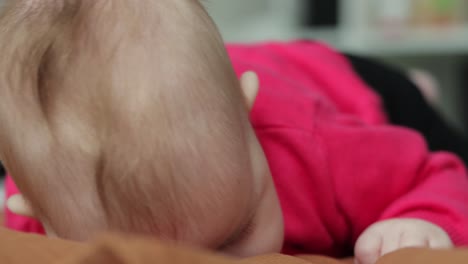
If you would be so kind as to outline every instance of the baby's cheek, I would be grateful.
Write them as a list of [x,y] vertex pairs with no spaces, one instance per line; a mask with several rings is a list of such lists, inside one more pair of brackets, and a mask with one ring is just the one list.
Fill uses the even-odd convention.
[[[45,234],[44,230],[41,224],[37,221],[33,219],[21,216],[14,214],[6,208],[5,211],[5,224],[7,228],[14,230],[23,232],[32,233]],[[5,185],[6,197],[7,199],[12,196],[19,193],[18,189],[9,175],[7,175]]]

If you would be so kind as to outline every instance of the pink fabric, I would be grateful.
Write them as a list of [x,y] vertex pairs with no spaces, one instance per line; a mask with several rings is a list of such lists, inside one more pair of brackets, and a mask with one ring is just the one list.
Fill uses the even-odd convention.
[[[468,245],[468,180],[465,168],[457,157],[448,153],[429,153],[424,141],[419,134],[403,128],[388,126],[379,98],[355,75],[345,58],[327,46],[316,42],[299,41],[290,43],[267,43],[247,46],[239,45],[227,46],[238,76],[248,70],[257,71],[261,82],[261,89],[250,117],[268,159],[278,192],[285,219],[286,231],[285,253],[317,253],[337,256],[346,255],[361,232],[375,221],[397,217],[415,217],[428,220],[439,225],[447,231],[458,246]],[[33,221],[8,214],[7,223],[10,228],[31,232],[43,231]],[[17,191],[10,181],[7,186],[9,196]]]

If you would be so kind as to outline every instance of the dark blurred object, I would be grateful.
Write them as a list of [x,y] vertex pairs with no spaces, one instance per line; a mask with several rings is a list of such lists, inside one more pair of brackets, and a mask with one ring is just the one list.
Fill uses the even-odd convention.
[[348,54],[347,56],[357,74],[375,91],[378,93],[381,98],[390,121],[393,124],[411,128],[419,132],[423,135],[432,151],[449,151],[457,154],[468,166],[468,141],[464,134],[461,133],[447,122],[426,100],[420,90],[413,81],[409,79],[406,73],[400,69],[383,63],[377,60]]
[[326,26],[324,27],[333,26],[337,26],[339,19],[338,20],[339,14],[339,6],[340,0],[303,0],[305,8],[304,21],[305,26]]
[[5,168],[4,168],[2,163],[0,161],[0,179],[4,177],[6,175],[6,171]]
[[[464,59],[461,66],[461,71],[458,73],[461,78],[461,86],[459,87],[468,87],[468,56],[464,56]],[[468,91],[464,88],[462,94],[463,98],[462,102],[464,115],[464,125],[465,131],[468,131],[468,104],[465,102],[468,102]]]

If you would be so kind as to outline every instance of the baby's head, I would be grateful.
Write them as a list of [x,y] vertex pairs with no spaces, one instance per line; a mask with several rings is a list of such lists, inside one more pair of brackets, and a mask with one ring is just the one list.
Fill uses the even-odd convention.
[[216,28],[197,0],[130,1],[122,0],[81,1],[48,0],[40,4],[33,1],[15,2],[2,20],[3,32],[1,47],[12,58],[0,62],[4,90],[0,96],[10,102],[3,104],[1,120],[5,125],[0,132],[1,156],[20,189],[31,203],[36,215],[46,227],[63,238],[86,239],[98,232],[108,230],[145,234],[193,245],[223,250],[238,255],[250,255],[278,250],[282,242],[282,224],[281,213],[266,160],[248,119],[248,109],[255,98],[258,87],[254,74],[246,75],[240,83],[235,76]]

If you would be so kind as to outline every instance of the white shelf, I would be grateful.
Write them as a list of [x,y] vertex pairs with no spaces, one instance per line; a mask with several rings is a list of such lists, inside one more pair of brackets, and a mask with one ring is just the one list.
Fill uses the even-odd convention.
[[364,31],[359,35],[352,32],[345,32],[338,37],[339,39],[336,45],[343,49],[350,51],[369,54],[394,55],[421,55],[428,54],[439,55],[462,54],[468,53],[468,25],[454,28],[431,28],[409,29],[390,34],[378,29]]
[[338,48],[348,51],[363,54],[389,56],[396,55],[443,55],[468,54],[468,25],[448,29],[426,28],[401,30],[397,35],[387,35],[381,28],[373,27],[369,17],[371,10],[370,0],[364,0],[342,1],[340,13],[340,25],[336,28],[324,28],[305,29],[298,26],[302,1],[296,0],[285,1],[281,0],[218,0],[214,2],[208,2],[208,7],[220,27],[226,42],[254,42],[266,40],[286,40],[302,38],[318,39],[326,41]]
[[[402,28],[389,34],[389,29],[381,28],[375,25],[376,21],[373,16],[375,4],[382,4],[374,0],[355,0],[353,1],[342,1],[340,12],[340,25],[338,29],[338,41],[333,43],[343,49],[355,52],[370,54],[389,55],[422,55],[426,54],[439,55],[468,53],[468,24],[441,28],[432,27],[430,28],[412,28],[410,21],[403,22],[408,24],[406,29]],[[389,10],[387,15],[393,16],[401,12],[403,17],[407,15],[404,11],[397,8],[394,10]],[[404,4],[404,2],[399,2],[398,5]],[[388,0],[383,3],[390,3]],[[385,12],[385,10],[380,10],[380,12]]]

